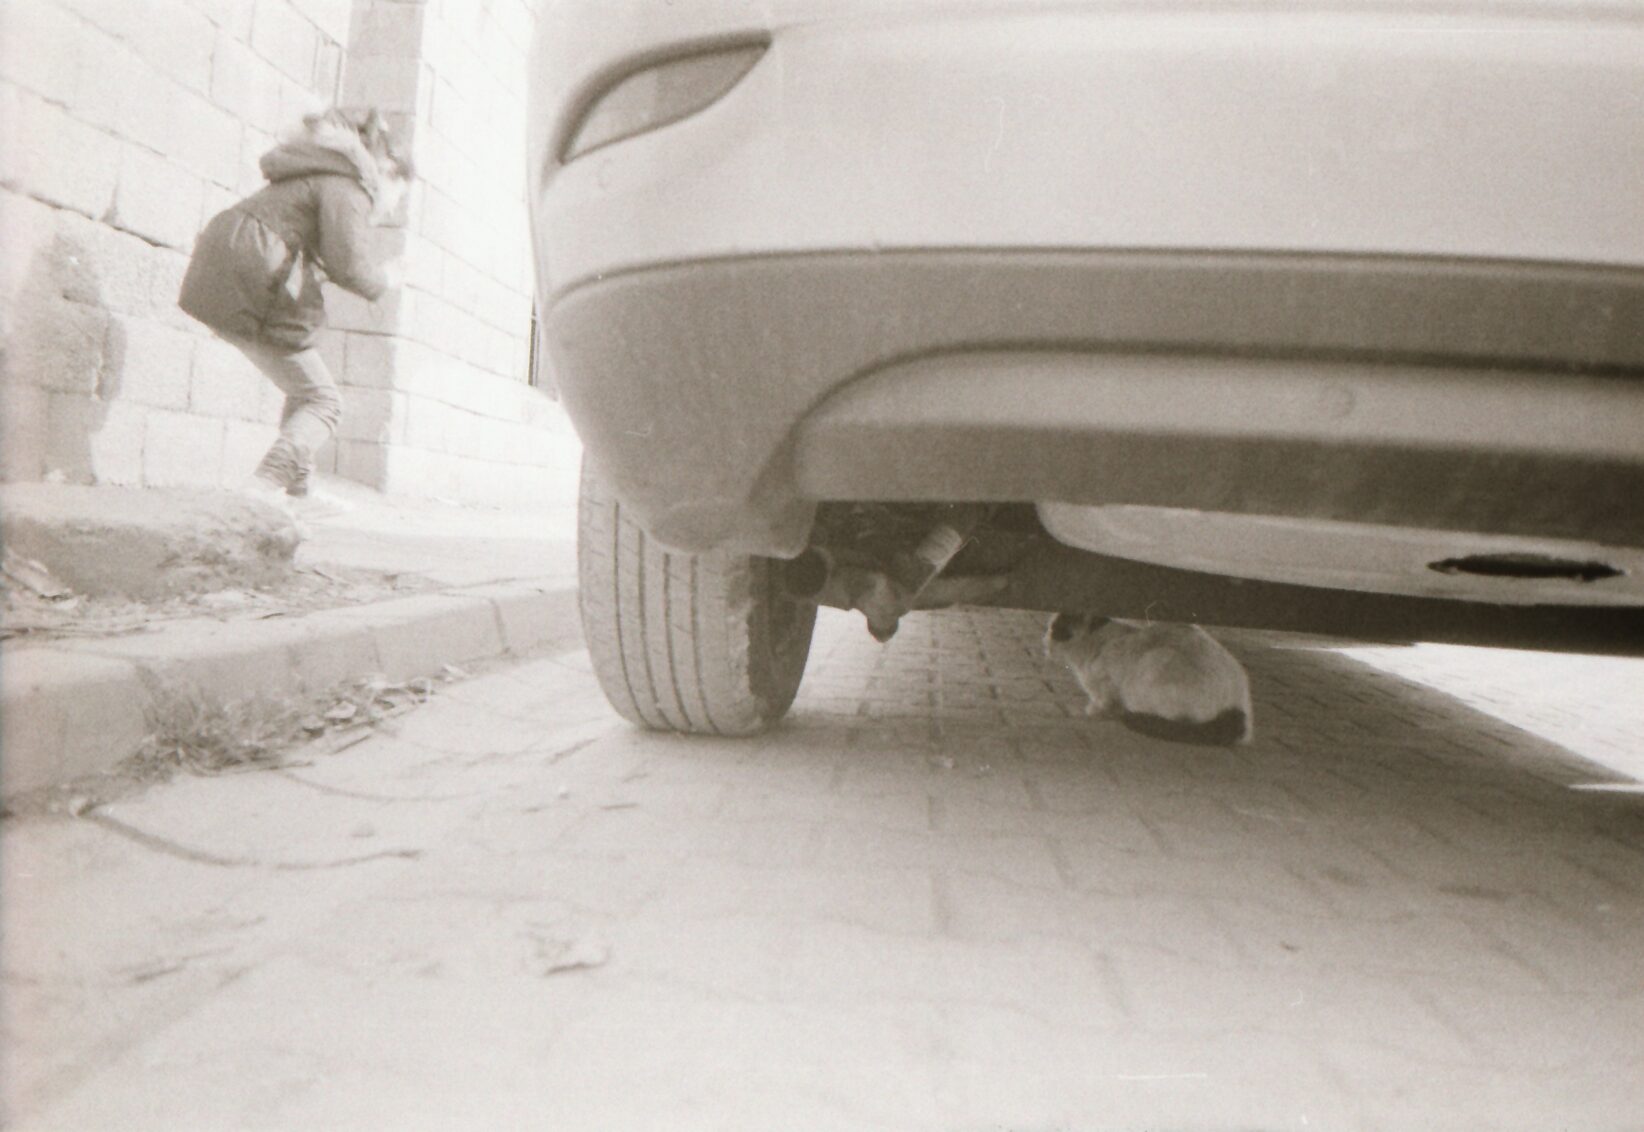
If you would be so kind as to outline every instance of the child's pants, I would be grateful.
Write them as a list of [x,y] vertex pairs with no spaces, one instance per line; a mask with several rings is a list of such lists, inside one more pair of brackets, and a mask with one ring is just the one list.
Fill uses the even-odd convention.
[[263,458],[255,473],[294,494],[305,494],[316,450],[335,434],[342,406],[339,392],[317,348],[311,347],[293,351],[245,339],[232,339],[233,344],[286,394],[279,436]]

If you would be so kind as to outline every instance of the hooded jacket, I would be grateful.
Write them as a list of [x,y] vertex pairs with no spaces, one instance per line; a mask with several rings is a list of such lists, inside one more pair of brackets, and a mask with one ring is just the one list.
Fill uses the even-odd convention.
[[260,168],[270,184],[212,218],[198,239],[181,287],[179,305],[183,310],[223,336],[266,342],[292,351],[310,346],[325,321],[322,276],[372,301],[380,297],[388,282],[367,237],[375,202],[383,195],[384,178],[376,159],[362,144],[358,132],[336,113],[309,120],[301,131],[261,157]]

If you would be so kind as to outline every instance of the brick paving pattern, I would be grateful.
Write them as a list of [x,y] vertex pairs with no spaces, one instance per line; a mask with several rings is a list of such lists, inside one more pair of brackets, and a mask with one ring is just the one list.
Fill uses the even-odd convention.
[[[1638,1128],[1644,1117],[1644,799],[1569,788],[1604,776],[1579,756],[1445,695],[1298,638],[1231,635],[1254,680],[1258,739],[1237,751],[1167,745],[1084,719],[1078,686],[1039,655],[1039,618],[986,611],[917,616],[883,649],[845,617],[824,618],[805,689],[788,726],[754,741],[699,742],[619,726],[596,697],[582,653],[541,661],[459,685],[388,735],[290,773],[177,784],[115,809],[118,820],[224,855],[286,864],[254,874],[142,851],[88,823],[25,823],[0,849],[38,887],[43,938],[7,953],[8,1030],[35,1019],[10,1067],[23,1128],[1086,1129]],[[165,893],[134,914],[112,910],[128,891]]]

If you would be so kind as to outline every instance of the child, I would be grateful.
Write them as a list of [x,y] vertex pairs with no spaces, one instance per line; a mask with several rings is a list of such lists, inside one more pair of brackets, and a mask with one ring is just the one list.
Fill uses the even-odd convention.
[[310,497],[308,480],[316,450],[334,434],[342,408],[339,392],[314,342],[325,321],[321,276],[373,302],[398,281],[398,265],[374,262],[367,226],[382,223],[397,207],[413,174],[410,161],[394,147],[387,125],[375,110],[362,115],[333,110],[304,118],[301,128],[261,158],[260,167],[270,184],[211,219],[198,239],[179,294],[179,307],[237,347],[286,394],[279,433],[245,490],[281,507]]

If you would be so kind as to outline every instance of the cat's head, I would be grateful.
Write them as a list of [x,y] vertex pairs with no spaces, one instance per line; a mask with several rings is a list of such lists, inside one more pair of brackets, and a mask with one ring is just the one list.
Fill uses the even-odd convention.
[[1070,651],[1077,650],[1088,643],[1090,637],[1112,622],[1110,618],[1088,613],[1057,613],[1050,619],[1045,638],[1045,654],[1052,659],[1066,659]]

